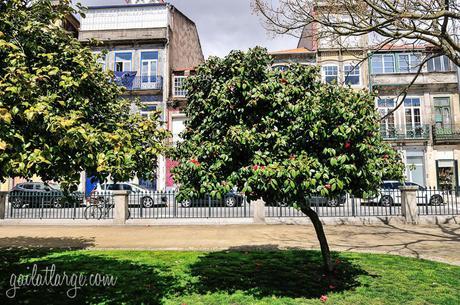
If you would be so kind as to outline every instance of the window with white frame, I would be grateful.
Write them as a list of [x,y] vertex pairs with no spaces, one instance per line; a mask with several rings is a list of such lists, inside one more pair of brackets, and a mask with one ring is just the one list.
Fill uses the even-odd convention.
[[107,70],[106,69],[106,54],[103,53],[99,51],[96,51],[92,53],[97,57],[96,62],[101,65],[103,71]]
[[141,52],[141,79],[142,83],[153,83],[157,81],[157,74],[158,56],[158,52],[156,51],[148,51],[144,52]]
[[187,95],[187,91],[185,87],[185,84],[186,76],[174,76],[174,84],[173,93],[175,97],[184,97]]
[[452,66],[450,61],[448,57],[444,55],[436,57],[429,59],[427,63],[427,68],[428,72],[445,72],[450,71],[452,70]]
[[400,53],[402,54],[397,54],[398,62],[397,68],[397,72],[408,73],[413,73],[418,71],[420,63],[421,63],[421,54],[419,53]]
[[420,135],[422,132],[421,99],[416,97],[406,97],[404,100],[405,117],[406,123],[406,133],[409,135]]
[[322,67],[323,73],[323,78],[326,83],[334,83],[332,82],[338,83],[338,66],[336,65],[327,65]]
[[115,53],[115,71],[118,72],[123,72],[132,71],[132,53],[130,52],[118,52],[120,53]]
[[372,74],[376,74],[393,73],[395,72],[395,63],[393,54],[373,54],[371,58],[371,62]]
[[392,98],[380,98],[377,102],[378,110],[382,118],[388,115],[385,119],[380,121],[380,127],[381,133],[384,138],[394,138],[396,135],[395,124],[395,120],[394,113],[387,114],[394,109],[395,105],[395,100]]
[[360,83],[360,69],[359,65],[347,64],[344,67],[345,84],[350,85],[359,85]]

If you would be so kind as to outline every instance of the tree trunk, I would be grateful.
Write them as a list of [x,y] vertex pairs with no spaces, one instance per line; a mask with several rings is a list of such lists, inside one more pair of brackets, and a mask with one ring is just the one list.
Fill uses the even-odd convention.
[[323,259],[323,266],[327,272],[332,272],[334,267],[332,263],[330,251],[325,233],[321,222],[317,213],[309,207],[304,205],[300,205],[301,207],[301,211],[310,218],[314,226],[318,240],[319,240],[321,250]]

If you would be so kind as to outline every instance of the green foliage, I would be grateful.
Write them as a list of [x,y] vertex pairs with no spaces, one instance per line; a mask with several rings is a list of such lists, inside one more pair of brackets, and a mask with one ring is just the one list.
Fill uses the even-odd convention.
[[116,181],[126,180],[138,173],[147,178],[153,178],[157,162],[157,155],[163,151],[162,142],[167,135],[166,131],[158,128],[158,114],[149,119],[131,113],[131,101],[119,98],[123,90],[113,82],[111,73],[104,73],[90,49],[83,46],[61,27],[61,22],[68,14],[76,12],[69,6],[70,0],[61,1],[59,6],[52,8],[49,0],[39,0],[32,4],[24,0],[0,0],[0,180],[10,177],[26,177],[39,176],[44,180],[62,181],[66,186],[78,183],[80,171],[85,170],[103,180],[110,174]]
[[271,69],[271,58],[264,49],[256,48],[244,53],[236,50],[223,59],[211,58],[197,70],[196,75],[189,78],[188,83],[189,94],[188,99],[186,130],[183,135],[185,141],[178,146],[175,157],[180,163],[174,170],[174,178],[181,187],[181,194],[198,196],[207,193],[218,197],[235,187],[247,194],[250,199],[261,198],[287,198],[296,201],[311,195],[331,196],[346,192],[359,196],[377,188],[383,178],[401,178],[404,167],[396,152],[383,142],[379,130],[379,116],[374,107],[374,97],[364,92],[345,87],[321,83],[317,67],[293,65],[285,72]]

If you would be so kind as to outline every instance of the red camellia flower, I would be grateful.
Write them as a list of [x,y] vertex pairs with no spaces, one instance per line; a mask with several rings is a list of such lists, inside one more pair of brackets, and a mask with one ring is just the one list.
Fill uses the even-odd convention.
[[260,168],[261,170],[265,170],[266,167],[265,166],[261,166]]
[[252,170],[258,170],[259,168],[259,166],[258,165],[254,165],[252,168],[254,169]]
[[386,159],[384,160],[388,159],[388,155],[386,153],[383,157],[383,159]]
[[325,302],[329,299],[328,298],[326,295],[322,295],[320,298],[320,301],[324,303]]
[[326,184],[325,187],[326,189],[330,190],[331,189],[331,185],[330,184]]
[[347,141],[344,146],[346,148],[344,149],[348,149],[347,150],[351,148],[351,142],[349,141]]
[[192,159],[189,161],[197,166],[200,166],[201,164],[198,160],[194,159]]

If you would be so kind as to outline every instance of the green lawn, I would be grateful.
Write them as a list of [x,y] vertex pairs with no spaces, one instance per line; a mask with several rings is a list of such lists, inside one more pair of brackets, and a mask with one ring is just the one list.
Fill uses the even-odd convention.
[[[406,305],[425,304],[460,305],[460,267],[427,261],[386,255],[347,253],[334,253],[338,271],[329,276],[324,275],[320,266],[320,253],[315,251],[247,251],[201,252],[135,251],[113,251],[2,249],[0,253],[0,304],[133,304],[200,305],[257,305],[337,304],[368,305],[373,304]],[[17,290],[15,299],[7,299],[4,292],[10,288],[11,274],[29,274],[34,263],[41,269],[55,264],[57,273],[98,273],[109,274],[119,277],[115,287],[83,287],[75,300],[67,298],[66,293],[69,287],[30,287]],[[319,300],[323,294],[329,298],[324,303]]]

